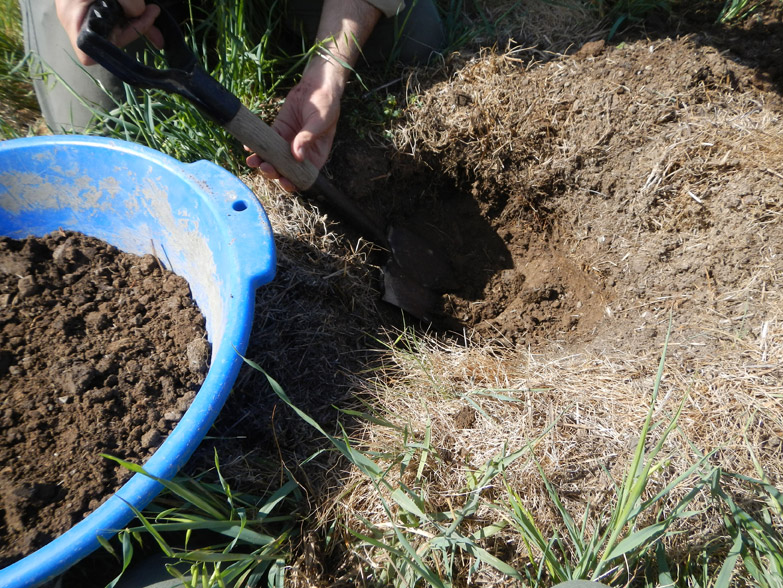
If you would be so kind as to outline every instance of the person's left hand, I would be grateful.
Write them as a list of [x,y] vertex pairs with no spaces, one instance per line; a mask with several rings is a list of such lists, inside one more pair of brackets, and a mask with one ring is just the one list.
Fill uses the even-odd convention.
[[[302,79],[289,93],[272,127],[279,134],[290,144],[293,157],[298,161],[308,161],[320,170],[327,161],[333,142],[340,113],[340,100],[343,88],[342,84],[330,81],[326,68],[331,67],[327,62],[309,67],[303,75]],[[277,180],[282,188],[290,192],[296,190],[296,186],[287,178],[283,177],[270,163],[264,161],[255,153],[246,158],[248,166],[256,168],[268,179]]]

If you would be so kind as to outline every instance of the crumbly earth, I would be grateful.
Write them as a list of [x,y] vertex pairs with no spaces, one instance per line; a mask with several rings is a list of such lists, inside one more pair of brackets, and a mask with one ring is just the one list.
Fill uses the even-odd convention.
[[702,20],[692,35],[669,30],[621,43],[587,42],[569,54],[540,64],[536,52],[487,53],[467,59],[455,55],[444,77],[417,76],[416,98],[397,134],[398,156],[383,163],[366,161],[372,149],[339,152],[333,169],[348,190],[383,210],[386,216],[420,231],[447,252],[461,284],[444,298],[436,326],[519,347],[618,347],[658,348],[670,309],[679,328],[707,311],[717,316],[752,315],[761,299],[749,290],[750,284],[771,286],[780,267],[783,136],[780,62],[769,59],[771,53],[781,54],[780,9],[750,19],[735,29],[712,27]]
[[0,464],[0,567],[4,567],[64,532],[96,508],[130,475],[102,453],[140,463],[150,456],[187,409],[206,373],[209,355],[202,315],[192,300],[186,280],[162,269],[153,256],[137,257],[79,233],[55,232],[41,239],[14,240],[0,237]]

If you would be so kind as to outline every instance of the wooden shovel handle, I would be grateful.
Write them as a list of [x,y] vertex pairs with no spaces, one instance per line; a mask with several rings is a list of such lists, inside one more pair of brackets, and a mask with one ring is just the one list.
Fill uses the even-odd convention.
[[300,162],[293,157],[289,143],[256,115],[247,109],[244,105],[240,105],[239,109],[233,119],[223,126],[236,138],[267,162],[271,163],[282,176],[288,179],[301,191],[306,191],[312,188],[319,174],[319,170],[308,161]]

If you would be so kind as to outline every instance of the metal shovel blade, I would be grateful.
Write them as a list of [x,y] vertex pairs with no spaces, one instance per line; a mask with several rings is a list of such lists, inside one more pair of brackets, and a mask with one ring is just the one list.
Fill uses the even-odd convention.
[[397,307],[402,309],[418,319],[430,322],[434,320],[441,305],[441,295],[436,291],[424,286],[401,271],[393,257],[383,268],[383,289],[382,300]]
[[391,254],[396,266],[411,280],[425,288],[439,293],[443,293],[455,290],[460,286],[446,254],[430,241],[424,238],[419,234],[401,225],[389,226],[387,239]]

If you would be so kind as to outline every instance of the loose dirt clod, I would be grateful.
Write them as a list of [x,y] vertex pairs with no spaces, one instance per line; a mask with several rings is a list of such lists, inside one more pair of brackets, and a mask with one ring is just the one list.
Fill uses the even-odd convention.
[[152,256],[137,257],[79,233],[57,232],[42,238],[12,239],[0,237],[0,463],[5,464],[0,472],[0,566],[6,566],[62,533],[102,503],[130,474],[99,455],[105,453],[140,463],[152,454],[188,407],[204,377],[209,355],[202,315],[191,298],[187,281],[161,269]]

